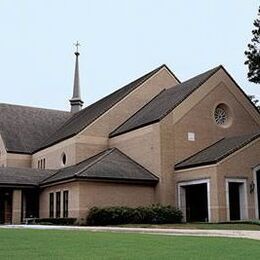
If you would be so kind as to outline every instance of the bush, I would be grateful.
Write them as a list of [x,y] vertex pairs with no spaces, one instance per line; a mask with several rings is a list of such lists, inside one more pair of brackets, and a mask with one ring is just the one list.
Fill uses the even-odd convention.
[[35,224],[56,225],[74,225],[76,221],[76,218],[43,218],[41,219],[35,219]]
[[133,208],[125,207],[109,207],[101,208],[95,207],[91,208],[89,213],[87,217],[87,225],[94,225],[101,226],[108,225],[131,224],[163,224],[180,223],[182,219],[182,212],[178,209],[171,206],[151,205],[152,206],[144,207]]

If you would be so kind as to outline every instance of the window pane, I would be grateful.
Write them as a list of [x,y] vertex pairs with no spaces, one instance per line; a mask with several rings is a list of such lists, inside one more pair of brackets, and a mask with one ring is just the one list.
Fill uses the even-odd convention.
[[49,217],[52,218],[54,217],[54,195],[55,194],[51,193],[49,195]]
[[61,196],[60,192],[56,192],[56,218],[60,218],[61,205],[60,201],[61,197],[60,194]]
[[63,217],[66,218],[68,217],[68,191],[64,191],[63,194]]

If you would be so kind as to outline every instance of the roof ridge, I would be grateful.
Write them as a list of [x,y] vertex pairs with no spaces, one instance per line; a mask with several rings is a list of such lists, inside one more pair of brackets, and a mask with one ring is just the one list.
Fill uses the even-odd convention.
[[178,82],[178,83],[182,83],[181,82],[179,79],[173,72],[166,64],[164,64],[160,67],[165,67],[169,72]]

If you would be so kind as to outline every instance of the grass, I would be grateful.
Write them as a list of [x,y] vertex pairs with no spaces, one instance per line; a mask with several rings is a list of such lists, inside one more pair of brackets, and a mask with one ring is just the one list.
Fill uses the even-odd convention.
[[159,228],[186,229],[203,229],[208,230],[206,229],[217,230],[251,230],[260,231],[260,223],[247,223],[232,222],[228,223],[192,223],[172,224],[153,225],[149,224],[135,224],[119,225],[122,227],[131,227],[150,228]]
[[191,237],[169,236],[141,234],[111,233],[76,231],[46,230],[8,229],[0,229],[0,259],[30,259],[91,259],[152,259],[258,259],[260,252],[260,242],[255,240],[233,238]]

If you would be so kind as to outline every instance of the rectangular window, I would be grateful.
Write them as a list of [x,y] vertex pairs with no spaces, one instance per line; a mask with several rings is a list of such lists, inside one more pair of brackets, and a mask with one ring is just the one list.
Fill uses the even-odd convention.
[[64,191],[63,194],[63,216],[64,218],[68,218],[68,191]]
[[50,193],[49,196],[49,217],[52,218],[54,217],[54,193]]
[[40,168],[40,160],[38,160],[38,168]]
[[43,160],[43,169],[45,169],[45,157]]
[[60,218],[61,204],[61,192],[56,192],[56,218]]

